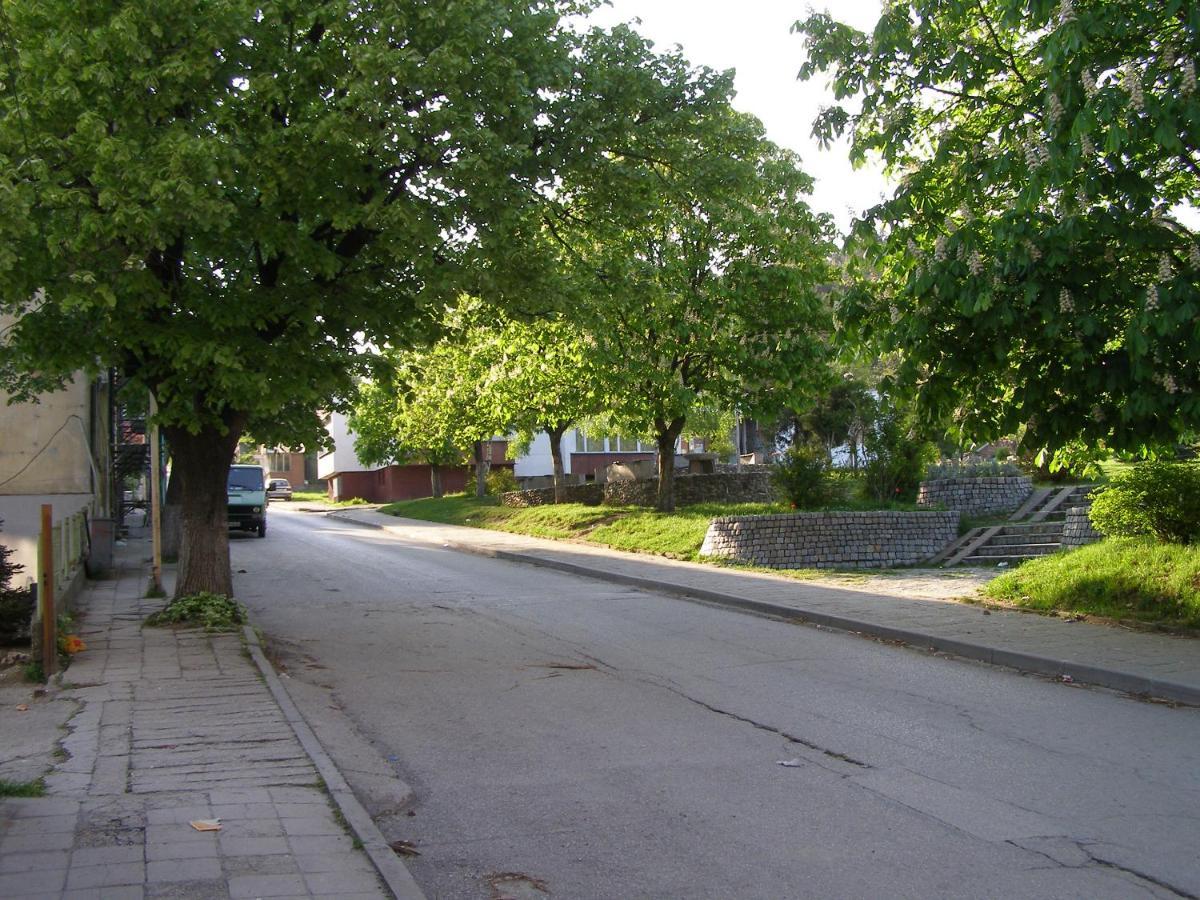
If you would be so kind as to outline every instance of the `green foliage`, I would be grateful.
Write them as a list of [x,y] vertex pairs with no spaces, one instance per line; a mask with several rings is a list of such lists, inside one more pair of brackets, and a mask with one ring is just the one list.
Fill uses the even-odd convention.
[[1195,83],[1200,51],[1200,6],[1182,1],[1100,0],[1088,3],[1006,0],[946,4],[937,0],[905,0],[888,4],[870,35],[816,13],[796,25],[808,43],[802,78],[829,72],[836,103],[821,113],[813,129],[826,142],[848,133],[855,161],[878,157],[899,183],[892,197],[866,213],[856,227],[851,260],[858,278],[839,309],[849,334],[879,349],[903,352],[898,378],[918,391],[922,413],[934,421],[953,420],[965,435],[982,441],[1027,428],[1026,447],[1055,451],[1073,440],[1133,451],[1164,445],[1200,423],[1200,242],[1193,217],[1174,214],[1200,197],[1200,94]]
[[[569,20],[592,7],[588,0],[550,0],[534,3],[470,0],[254,4],[236,0],[157,4],[48,2],[6,3],[0,90],[0,311],[17,319],[0,334],[0,386],[22,399],[63,384],[81,370],[117,366],[137,394],[153,393],[179,469],[196,489],[185,496],[184,528],[202,521],[181,560],[180,585],[193,585],[192,562],[226,550],[220,521],[207,510],[221,489],[201,463],[228,456],[245,430],[267,445],[319,444],[323,433],[315,410],[344,406],[370,361],[361,346],[404,348],[430,337],[445,306],[467,291],[522,308],[533,295],[559,303],[557,267],[525,229],[597,176],[597,165],[635,147],[650,156],[672,133],[686,129],[720,75],[702,73],[681,83],[659,77],[682,66],[676,56],[660,57],[629,28],[583,30]],[[197,565],[198,580],[228,584],[228,567]],[[609,194],[615,208],[643,203],[642,196]]]
[[1089,515],[1094,526],[1104,534],[1117,536],[1152,535],[1162,542],[1186,544],[1200,541],[1200,464],[1152,461],[1141,463],[1113,478],[1110,483],[1093,494],[1093,501]]
[[229,597],[204,592],[174,599],[161,610],[147,617],[145,624],[149,626],[165,626],[172,625],[200,627],[209,632],[224,632],[235,631],[247,622],[247,611],[243,605]]
[[504,493],[518,490],[519,486],[515,475],[511,468],[494,468],[489,471],[486,477],[486,485],[487,493],[494,496]]
[[45,683],[46,677],[44,669],[40,661],[30,661],[23,666],[23,675],[26,681],[37,683]]
[[1200,547],[1163,544],[1144,538],[1112,538],[1071,551],[1031,560],[989,583],[984,590],[990,597],[1034,610],[1079,613],[1179,627],[1200,628]]
[[0,778],[0,798],[28,798],[45,796],[46,790],[44,779],[40,778],[29,782],[16,782]]
[[925,476],[926,480],[973,478],[1018,476],[1022,473],[1020,467],[1013,463],[997,459],[970,461],[944,460],[928,466]]
[[881,400],[873,422],[864,435],[865,450],[868,458],[864,473],[864,492],[867,497],[877,502],[908,501],[915,499],[919,484],[936,452],[935,447],[921,435],[916,425],[914,411],[898,408],[891,399],[886,397]]
[[12,549],[0,543],[0,645],[23,643],[29,641],[32,618],[34,613],[34,598],[31,590],[11,587],[11,579],[25,567],[11,562]]
[[827,475],[829,468],[829,456],[824,448],[810,445],[790,447],[772,469],[772,481],[792,506],[799,509],[814,509],[826,506],[835,499],[835,487]]

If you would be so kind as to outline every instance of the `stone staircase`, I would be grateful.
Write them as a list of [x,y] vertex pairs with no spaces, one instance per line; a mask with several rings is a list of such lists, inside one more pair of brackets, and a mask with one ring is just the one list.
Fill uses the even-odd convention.
[[1021,507],[1011,515],[1005,524],[975,527],[928,561],[927,565],[939,565],[946,567],[961,565],[990,566],[1012,565],[1033,557],[1051,554],[1061,549],[1066,511],[1070,508],[1089,505],[1088,496],[1097,485],[1088,484],[1053,488],[1037,488]]

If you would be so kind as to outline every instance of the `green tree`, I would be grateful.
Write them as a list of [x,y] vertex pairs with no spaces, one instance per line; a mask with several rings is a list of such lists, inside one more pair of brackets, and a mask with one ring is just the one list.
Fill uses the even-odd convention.
[[561,16],[586,11],[587,0],[507,0],[256,2],[229,0],[145,3],[5,0],[0,35],[0,309],[18,320],[0,336],[0,384],[20,400],[58,386],[80,368],[118,366],[136,389],[153,391],[181,484],[183,533],[177,594],[231,593],[224,481],[239,438],[248,429],[266,444],[315,444],[320,426],[314,411],[350,397],[363,365],[362,342],[403,347],[466,287],[483,284],[497,301],[553,273],[521,240],[526,207],[549,205],[555,189],[583,178],[636,127],[640,143],[688,116],[689,99],[668,88],[657,75],[658,58],[629,29],[581,33],[562,25]]
[[[608,422],[621,433],[653,434],[658,450],[658,509],[674,509],[673,466],[675,444],[695,408],[737,408],[749,415],[796,401],[823,365],[826,312],[819,288],[828,280],[831,226],[827,218],[814,214],[803,200],[812,186],[794,155],[766,141],[758,121],[724,106],[699,119],[665,157],[624,156],[611,159],[605,184],[617,192],[647,198],[648,214],[610,228],[583,229],[581,239],[570,246],[569,259],[579,273],[592,273],[596,300],[580,307],[595,343],[595,360],[612,384]],[[577,213],[584,220],[601,219],[585,197]]]
[[1200,423],[1200,250],[1194,225],[1200,186],[1200,97],[1195,86],[1200,51],[1200,5],[1176,0],[1146,4],[1137,0],[981,0],[971,3],[910,0],[890,3],[870,35],[816,13],[797,25],[809,48],[801,78],[829,71],[836,103],[819,115],[813,132],[826,142],[848,133],[854,161],[878,156],[898,183],[893,196],[866,213],[855,232],[867,261],[841,309],[853,332],[881,348],[903,351],[898,378],[916,389],[926,417],[953,420],[972,439],[988,439],[1025,430],[1030,446],[1057,449],[1077,438],[1119,449],[1146,449]]

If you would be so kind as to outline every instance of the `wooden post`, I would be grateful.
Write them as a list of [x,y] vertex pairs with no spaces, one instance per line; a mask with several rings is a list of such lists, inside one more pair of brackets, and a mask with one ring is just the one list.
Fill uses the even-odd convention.
[[160,481],[160,452],[159,429],[155,419],[157,412],[156,397],[151,393],[149,401],[149,409],[151,420],[148,437],[150,441],[151,496],[152,566],[152,590],[157,595],[162,593],[162,543]]
[[56,619],[54,588],[54,572],[55,568],[52,513],[52,504],[41,504],[40,563],[38,594],[42,627],[41,663],[44,676],[48,678],[57,670],[57,652]]

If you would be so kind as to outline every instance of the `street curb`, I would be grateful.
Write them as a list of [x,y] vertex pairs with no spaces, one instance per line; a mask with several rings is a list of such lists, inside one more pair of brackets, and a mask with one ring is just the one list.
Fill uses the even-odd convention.
[[[821,612],[740,597],[732,594],[592,568],[581,564],[550,559],[520,552],[438,540],[437,545],[457,551],[495,559],[538,566],[603,581],[670,594],[679,598],[718,605],[757,615],[824,627],[903,644],[1039,675],[1069,679],[1071,683],[1089,684],[1121,692],[1171,701],[1200,707],[1200,689],[1185,684],[982,644]],[[363,521],[342,513],[328,512],[329,517],[377,530],[388,530],[384,524]]]
[[358,799],[288,694],[286,688],[266,658],[254,629],[247,625],[243,630],[252,657],[285,718],[321,776],[331,797],[393,896],[400,900],[426,900],[425,896]]

